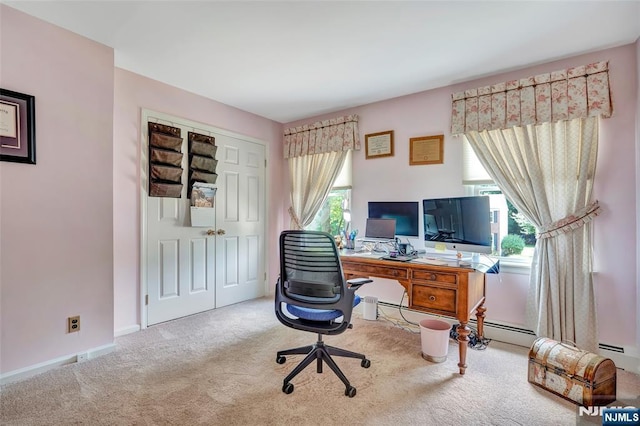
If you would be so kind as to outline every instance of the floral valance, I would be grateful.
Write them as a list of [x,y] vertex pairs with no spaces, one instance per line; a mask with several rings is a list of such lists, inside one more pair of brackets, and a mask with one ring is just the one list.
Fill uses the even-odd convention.
[[514,80],[452,94],[452,134],[456,135],[471,131],[502,129],[519,126],[594,116],[610,117],[612,112],[608,73],[608,61],[596,63],[538,75],[518,80]]
[[316,122],[315,123],[286,129],[284,133],[284,159],[288,158],[306,155],[336,151],[359,150],[360,146],[357,115],[349,115]]

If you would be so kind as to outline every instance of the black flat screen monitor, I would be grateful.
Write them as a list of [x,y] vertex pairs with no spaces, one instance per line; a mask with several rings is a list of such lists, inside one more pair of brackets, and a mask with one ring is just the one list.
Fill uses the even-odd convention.
[[365,235],[365,239],[372,239],[393,240],[395,237],[396,221],[393,219],[367,218],[366,222]]
[[469,196],[467,197],[458,197],[431,199],[423,199],[423,219],[425,247],[439,248],[443,246],[447,249],[462,252],[491,253],[492,249],[491,245],[492,241],[489,196]]
[[396,229],[395,234],[399,236],[415,237],[419,237],[419,202],[368,202],[368,217],[380,219],[396,219]]

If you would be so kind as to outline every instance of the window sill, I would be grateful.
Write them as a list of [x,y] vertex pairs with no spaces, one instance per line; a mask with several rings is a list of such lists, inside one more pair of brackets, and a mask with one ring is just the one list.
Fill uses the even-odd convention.
[[531,259],[521,259],[509,257],[499,257],[500,265],[500,272],[505,273],[525,275],[530,275],[531,269]]

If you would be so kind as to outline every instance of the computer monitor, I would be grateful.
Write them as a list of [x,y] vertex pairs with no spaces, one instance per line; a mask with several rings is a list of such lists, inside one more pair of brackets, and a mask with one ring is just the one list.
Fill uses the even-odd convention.
[[365,240],[395,240],[396,224],[396,219],[367,218],[366,222],[365,235]]
[[381,201],[368,201],[368,218],[396,219],[396,235],[410,237],[419,237],[419,202]]
[[492,240],[490,214],[490,202],[488,196],[469,196],[465,197],[454,197],[423,200],[424,238],[426,248],[441,247],[459,252],[491,253],[492,249],[491,244]]

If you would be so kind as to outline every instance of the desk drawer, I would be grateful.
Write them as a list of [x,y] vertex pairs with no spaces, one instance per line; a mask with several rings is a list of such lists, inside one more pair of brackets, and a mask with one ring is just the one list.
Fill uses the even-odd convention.
[[457,284],[458,279],[458,275],[453,273],[434,272],[430,271],[422,270],[413,270],[413,274],[412,276],[414,280],[422,280],[441,283]]
[[360,276],[373,276],[383,278],[388,278],[398,280],[404,280],[408,279],[409,271],[402,268],[396,268],[384,266],[380,266],[361,264],[354,265],[353,270],[348,262],[343,262],[343,273],[351,273]]
[[412,305],[420,308],[424,308],[446,312],[452,314],[456,314],[456,290],[452,289],[428,286],[414,283],[412,286]]

